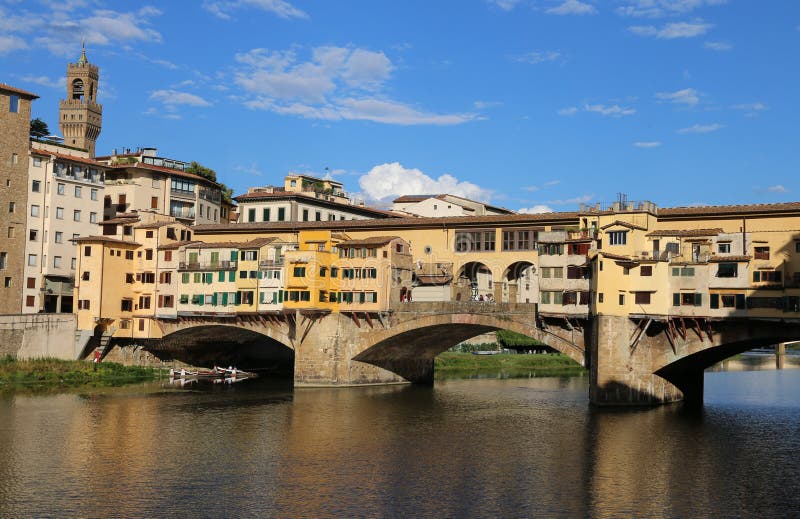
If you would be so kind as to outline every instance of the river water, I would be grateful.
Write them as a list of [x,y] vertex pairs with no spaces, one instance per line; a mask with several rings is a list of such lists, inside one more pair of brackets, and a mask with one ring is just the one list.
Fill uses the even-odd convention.
[[8,394],[0,397],[0,517],[56,516],[301,517],[800,517],[800,369],[768,370],[707,372],[703,411],[690,412],[680,406],[620,410],[594,409],[587,404],[588,377],[460,380],[437,381],[435,387],[398,386],[349,389],[296,389],[264,380],[224,387],[173,388],[160,383],[52,395]]

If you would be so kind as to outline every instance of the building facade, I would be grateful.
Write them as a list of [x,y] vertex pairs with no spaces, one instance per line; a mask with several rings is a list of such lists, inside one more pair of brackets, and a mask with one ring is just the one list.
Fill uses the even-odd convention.
[[249,188],[246,194],[235,197],[238,207],[239,223],[266,222],[287,222],[336,221],[399,217],[393,213],[353,203],[342,189],[342,184],[331,180],[312,177],[306,175],[288,174],[282,187],[270,186]]
[[399,197],[393,201],[393,211],[408,215],[424,217],[478,216],[493,215],[515,214],[514,211],[450,194],[434,194],[430,195],[407,195]]
[[4,215],[0,241],[0,314],[22,313],[22,294],[24,283],[26,211],[29,187],[28,171],[29,141],[31,113],[31,102],[39,97],[34,94],[0,83],[0,181],[2,185],[0,192],[0,209]]
[[141,148],[133,152],[127,151],[97,158],[109,167],[106,176],[106,189],[103,214],[105,219],[113,218],[117,215],[137,211],[152,211],[173,217],[187,224],[212,224],[227,221],[223,215],[222,195],[220,185],[201,176],[185,171],[189,167],[189,163],[157,156],[156,148]]
[[73,148],[53,143],[32,142],[29,163],[29,189],[27,207],[25,266],[25,283],[22,296],[22,313],[55,312],[71,313],[73,309],[73,292],[77,261],[77,250],[72,239],[97,234],[102,216],[105,166],[89,158],[88,152],[79,152]]

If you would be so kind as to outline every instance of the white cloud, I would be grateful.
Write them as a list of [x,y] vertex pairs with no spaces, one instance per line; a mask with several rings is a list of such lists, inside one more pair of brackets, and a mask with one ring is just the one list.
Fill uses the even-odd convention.
[[520,3],[520,0],[486,0],[488,3],[496,6],[503,10],[508,11],[512,10],[516,5]]
[[465,181],[460,181],[455,177],[449,174],[444,174],[435,179],[414,168],[406,168],[397,162],[380,164],[374,167],[367,173],[359,178],[359,185],[363,193],[372,200],[384,200],[404,195],[446,193],[482,201],[488,201],[491,197],[492,191],[482,188],[475,184]]
[[221,19],[231,19],[230,11],[243,8],[253,8],[271,13],[281,18],[288,19],[294,18],[303,19],[308,19],[308,14],[289,3],[284,0],[205,0],[202,5],[204,9]]
[[558,115],[565,116],[572,116],[578,113],[578,107],[567,107],[559,110],[557,111]]
[[711,123],[713,124],[704,125],[696,124],[692,126],[679,129],[676,132],[680,134],[702,134],[714,132],[721,129],[725,127],[724,125],[717,123]]
[[144,7],[136,11],[122,12],[106,9],[95,9],[87,15],[82,13],[83,8],[87,8],[90,2],[42,2],[49,11],[31,12],[21,6],[15,9],[13,15],[0,8],[0,53],[11,49],[44,48],[56,55],[76,58],[80,50],[80,42],[84,39],[91,52],[92,47],[115,45],[119,46],[139,42],[160,42],[162,38],[160,33],[151,27],[154,18],[161,14],[160,10],[150,7]]
[[65,84],[65,77],[54,78],[50,78],[46,76],[37,76],[30,75],[26,76],[22,76],[20,79],[26,82],[37,84],[43,86],[50,88],[64,88]]
[[8,53],[13,51],[27,48],[28,46],[24,40],[15,36],[7,35],[0,35],[0,55]]
[[639,148],[648,149],[660,147],[663,143],[659,141],[638,141],[633,143],[633,146]]
[[703,46],[707,49],[717,51],[719,52],[731,50],[734,46],[729,43],[720,41],[706,41]]
[[597,9],[591,4],[577,0],[564,0],[562,3],[556,6],[545,10],[546,14],[565,15],[591,15],[597,13]]
[[607,106],[602,104],[591,105],[588,104],[584,105],[584,110],[588,112],[598,113],[604,116],[619,117],[636,114],[636,110],[632,108],[625,108],[618,105]]
[[236,165],[233,169],[238,172],[242,173],[249,176],[259,176],[257,177],[263,176],[263,173],[256,163],[251,163],[246,165]]
[[235,60],[243,66],[235,73],[234,82],[243,88],[246,95],[242,103],[249,108],[312,119],[329,120],[365,120],[388,124],[411,125],[455,125],[480,118],[474,113],[453,113],[443,114],[427,111],[388,98],[380,93],[395,67],[383,52],[339,47],[319,47],[311,50],[310,60],[300,61],[294,51],[272,51],[265,49],[256,49],[236,55]]
[[668,16],[680,15],[685,14],[702,7],[720,5],[727,3],[727,0],[627,0],[625,5],[619,7],[616,11],[619,15],[625,16],[654,18]]
[[673,92],[662,92],[654,94],[656,98],[678,104],[684,104],[692,106],[696,105],[699,102],[701,93],[691,88],[687,88]]
[[778,193],[787,193],[790,191],[782,185],[775,185],[767,187],[767,191],[769,192]]
[[473,107],[478,110],[493,108],[499,107],[503,105],[503,103],[498,101],[476,101],[473,103]]
[[546,204],[551,205],[572,205],[577,204],[586,203],[594,199],[595,195],[594,193],[590,194],[587,194],[567,199],[562,199],[550,200],[546,201]]
[[168,108],[173,108],[179,105],[185,105],[199,107],[204,107],[211,106],[211,103],[204,99],[196,95],[174,90],[156,90],[151,94],[150,99],[156,100],[161,102]]
[[689,38],[700,36],[704,34],[715,26],[712,24],[705,23],[701,20],[693,22],[680,22],[664,24],[660,29],[652,25],[646,26],[632,26],[627,29],[632,33],[641,36],[651,36],[660,39],[666,39]]
[[527,208],[520,208],[517,212],[521,214],[534,214],[551,213],[555,211],[549,206],[547,205],[535,205]]
[[559,60],[562,56],[562,53],[555,51],[533,51],[525,54],[513,57],[514,61],[531,64],[537,64]]
[[745,116],[752,117],[758,116],[760,112],[770,109],[766,104],[759,102],[755,102],[753,103],[738,104],[731,107],[734,109],[745,112]]
[[538,191],[543,188],[550,187],[560,184],[561,180],[552,180],[546,182],[542,184],[542,187],[541,187],[534,185],[529,186],[522,188],[525,190],[530,192],[534,192]]

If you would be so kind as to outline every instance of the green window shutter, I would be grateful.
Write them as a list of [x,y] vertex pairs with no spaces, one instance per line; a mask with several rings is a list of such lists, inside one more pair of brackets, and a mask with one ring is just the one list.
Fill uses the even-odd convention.
[[259,271],[258,274],[258,279],[263,279],[264,277],[264,273],[265,275],[264,271]]
[[[282,303],[283,301],[283,293],[282,291],[278,291],[277,294],[277,299],[278,303]],[[274,301],[274,298],[273,299]]]
[[228,276],[228,281],[230,282],[234,282],[235,280],[235,271],[229,271]]
[[760,282],[760,271],[754,271],[753,274],[753,282]]
[[231,261],[235,261],[237,260],[237,256],[238,254],[236,250],[230,252],[230,259]]
[[702,306],[702,294],[698,293],[695,293],[694,296],[694,302],[695,306]]
[[214,306],[217,306],[218,302],[218,294],[215,292],[212,296],[212,300],[211,304]]
[[219,271],[218,274],[218,281],[220,282],[224,282],[225,280],[225,272],[223,271]]
[[219,252],[211,252],[211,263],[214,264],[218,264],[219,262]]
[[204,300],[205,296],[202,294],[200,294],[196,297],[198,297],[198,305],[201,306],[204,304]]
[[228,304],[228,294],[227,292],[223,292],[222,295],[222,304],[223,306],[227,306]]
[[191,252],[189,255],[189,262],[192,263],[197,263],[198,261],[198,253],[194,252]]
[[190,276],[188,272],[184,272],[183,274],[182,272],[182,283],[185,284],[189,283],[190,281]]
[[673,306],[680,306],[681,302],[681,298],[679,293],[674,293],[673,296]]
[[743,294],[736,294],[736,309],[744,309],[746,308],[745,299],[745,295]]
[[710,308],[714,309],[718,309],[719,307],[719,294],[710,294]]
[[241,292],[237,291],[235,294],[235,301],[234,301],[236,305],[240,305],[241,303]]

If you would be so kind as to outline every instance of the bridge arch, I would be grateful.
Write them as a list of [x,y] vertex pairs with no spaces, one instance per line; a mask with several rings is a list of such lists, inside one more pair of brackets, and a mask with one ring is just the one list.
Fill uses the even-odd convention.
[[267,327],[259,329],[221,324],[198,324],[183,327],[165,335],[160,341],[148,347],[158,356],[176,359],[193,365],[210,367],[214,365],[234,365],[242,369],[275,371],[288,375],[292,374],[295,353],[293,348],[287,343],[274,336]]
[[537,269],[533,262],[523,260],[512,263],[508,266],[503,273],[502,302],[535,303],[538,291],[538,278],[535,274]]
[[474,300],[482,296],[486,297],[494,294],[493,285],[493,274],[491,269],[484,263],[477,261],[471,261],[464,264],[459,268],[457,278],[458,288],[457,297],[461,295],[461,300]]
[[498,330],[509,330],[529,336],[568,356],[584,367],[588,365],[584,344],[584,333],[576,329],[571,330],[557,329],[544,330],[518,317],[506,314],[442,313],[411,318],[387,329],[371,334],[370,341],[353,359],[383,368],[395,373],[412,382],[431,382],[433,374],[433,361],[436,355],[463,341],[480,334]]

